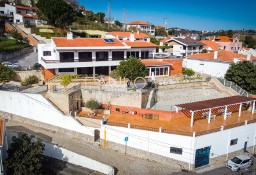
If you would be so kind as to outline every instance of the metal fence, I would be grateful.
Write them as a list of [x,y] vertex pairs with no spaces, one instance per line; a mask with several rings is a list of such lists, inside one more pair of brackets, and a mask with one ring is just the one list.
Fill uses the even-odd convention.
[[223,85],[232,89],[242,96],[246,96],[248,97],[252,94],[250,94],[245,90],[243,89],[239,86],[233,82],[220,78],[217,78]]

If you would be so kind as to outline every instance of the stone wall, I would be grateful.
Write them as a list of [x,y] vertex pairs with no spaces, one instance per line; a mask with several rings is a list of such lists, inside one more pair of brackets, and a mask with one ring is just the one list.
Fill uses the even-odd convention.
[[30,70],[32,71],[16,71],[16,75],[14,79],[16,81],[24,81],[27,77],[32,76],[34,75],[38,77],[40,81],[44,80],[43,74],[42,71]]
[[9,53],[5,52],[4,53],[0,53],[0,62],[2,62],[7,61],[11,59],[20,57],[26,54],[34,52],[33,47],[27,47],[29,48],[24,48],[20,50],[13,52]]

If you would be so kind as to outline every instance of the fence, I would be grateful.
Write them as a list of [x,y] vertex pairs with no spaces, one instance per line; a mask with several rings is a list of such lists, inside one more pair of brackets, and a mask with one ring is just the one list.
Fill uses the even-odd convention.
[[242,96],[246,96],[249,97],[250,95],[247,91],[243,89],[239,86],[236,84],[232,82],[221,78],[216,78],[220,81],[219,82],[223,84],[224,86],[229,87],[235,91]]

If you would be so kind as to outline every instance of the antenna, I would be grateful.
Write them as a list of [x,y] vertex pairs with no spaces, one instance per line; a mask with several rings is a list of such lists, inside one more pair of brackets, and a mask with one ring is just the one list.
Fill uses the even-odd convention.
[[127,17],[127,12],[125,8],[123,10],[123,27],[124,31],[126,31]]
[[166,30],[166,28],[168,22],[168,18],[166,17],[163,18],[163,23]]
[[108,0],[108,30],[110,26],[111,16],[111,4],[110,0]]

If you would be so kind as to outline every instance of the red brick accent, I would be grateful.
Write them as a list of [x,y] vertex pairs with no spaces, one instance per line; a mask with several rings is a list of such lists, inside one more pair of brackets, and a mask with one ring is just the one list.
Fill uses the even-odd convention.
[[45,69],[43,70],[44,74],[44,80],[46,81],[55,76],[55,69]]

